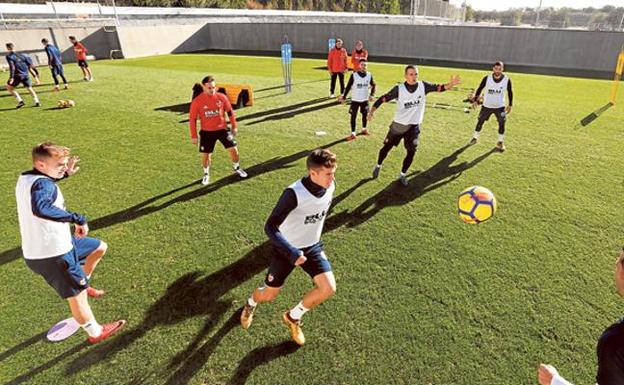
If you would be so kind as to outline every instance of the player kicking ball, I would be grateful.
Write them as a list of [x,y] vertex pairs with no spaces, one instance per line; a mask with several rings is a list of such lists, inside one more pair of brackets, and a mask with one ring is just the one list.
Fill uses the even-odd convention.
[[[362,135],[370,135],[367,126],[367,117],[369,110],[369,101],[373,101],[376,86],[371,73],[367,71],[368,65],[366,59],[361,59],[359,63],[359,69],[351,75],[343,95],[339,96],[338,101],[343,104],[349,92],[353,88],[351,103],[349,111],[350,115],[351,133],[346,139],[350,141],[356,139],[356,123],[358,111],[362,117]],[[369,94],[370,87],[370,96]]]
[[[126,324],[125,319],[102,325],[97,322],[88,302],[88,297],[101,297],[105,292],[90,286],[90,279],[96,266],[102,258],[107,249],[106,243],[94,238],[87,237],[88,227],[85,216],[65,210],[64,198],[56,182],[77,172],[78,157],[70,157],[70,152],[68,148],[50,143],[44,143],[32,148],[33,169],[24,173],[19,177],[16,187],[16,198],[23,253],[26,264],[32,271],[42,276],[56,291],[61,298],[67,299],[73,318],[88,335],[88,343],[97,343],[118,332]],[[71,233],[69,223],[74,223],[74,237]]]
[[[235,114],[227,97],[223,94],[217,92],[215,80],[212,76],[206,76],[202,81],[201,85],[196,83],[193,89],[193,99],[191,103],[189,116],[190,124],[191,140],[194,145],[198,145],[198,137],[196,125],[196,119],[200,118],[199,150],[202,155],[202,164],[204,171],[202,185],[208,185],[210,178],[210,168],[212,155],[217,139],[227,149],[233,164],[233,170],[241,178],[247,178],[248,174],[241,168],[239,162],[240,158],[235,137],[238,132]],[[225,116],[227,112],[232,130],[228,131]]]
[[[498,121],[498,131],[499,135],[496,144],[496,149],[501,152],[505,152],[504,138],[507,115],[511,112],[513,101],[513,94],[511,81],[507,75],[503,74],[504,66],[503,62],[499,61],[493,65],[493,73],[484,77],[475,93],[470,98],[474,107],[478,104],[481,93],[484,89],[483,105],[479,115],[477,124],[469,145],[477,144],[483,125],[490,117],[493,113]],[[505,90],[508,98],[508,105],[505,107]]]
[[301,326],[301,318],[305,313],[321,304],[335,294],[336,284],[331,265],[324,252],[320,239],[325,218],[329,210],[335,188],[334,179],[336,168],[336,156],[327,149],[316,149],[307,158],[308,175],[290,185],[283,193],[265,225],[265,231],[273,245],[273,253],[263,286],[255,290],[244,306],[240,320],[242,327],[247,330],[252,322],[255,310],[260,303],[271,301],[277,297],[290,273],[299,265],[313,280],[315,287],[307,293],[297,305],[282,315],[282,320],[289,330],[293,341],[302,346],[306,342]]
[[375,102],[369,113],[368,120],[372,120],[375,111],[382,103],[397,99],[397,105],[395,115],[378,156],[377,164],[373,170],[372,177],[377,178],[384,160],[392,148],[398,146],[402,139],[406,150],[406,154],[399,177],[399,181],[403,186],[408,187],[406,174],[413,161],[419,141],[420,129],[424,118],[426,95],[431,92],[443,92],[461,83],[459,76],[451,76],[450,81],[445,84],[433,84],[418,80],[418,68],[412,65],[407,65],[404,70],[405,82],[392,88],[388,93],[384,95]]

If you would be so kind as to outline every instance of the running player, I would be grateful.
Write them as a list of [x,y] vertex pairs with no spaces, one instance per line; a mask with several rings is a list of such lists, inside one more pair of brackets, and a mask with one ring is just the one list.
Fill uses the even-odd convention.
[[[358,71],[352,73],[347,84],[344,94],[339,96],[339,102],[343,104],[352,86],[353,92],[349,112],[351,116],[350,122],[351,126],[351,133],[346,140],[352,140],[357,138],[356,133],[356,122],[358,111],[362,116],[362,134],[369,135],[367,127],[367,117],[369,109],[369,103],[374,97],[376,86],[371,73],[367,71],[367,60],[361,59]],[[369,94],[370,87],[370,96]]]
[[282,315],[282,320],[288,328],[294,341],[301,346],[306,342],[300,322],[303,315],[335,294],[336,284],[330,263],[325,255],[320,237],[323,229],[323,224],[331,204],[333,193],[335,189],[334,179],[336,168],[336,156],[327,149],[316,149],[307,158],[308,175],[289,186],[283,193],[265,225],[265,231],[274,245],[274,250],[263,286],[255,290],[244,306],[240,320],[243,328],[248,329],[252,322],[254,313],[259,303],[270,301],[277,297],[287,277],[298,265],[311,277],[315,285],[296,306]]
[[77,62],[82,71],[83,75],[83,80],[88,81],[93,81],[93,78],[91,70],[88,65],[87,60],[87,54],[88,50],[82,43],[77,40],[75,36],[70,36],[69,39],[73,46],[73,49],[75,53]]
[[363,60],[368,62],[368,51],[364,48],[363,41],[359,40],[355,44],[355,48],[352,52],[351,59],[353,66],[353,72],[360,71],[360,64]]
[[[88,297],[100,297],[105,293],[90,286],[90,279],[94,269],[107,250],[107,244],[95,238],[87,237],[88,227],[85,216],[66,210],[63,195],[55,182],[77,172],[78,157],[70,157],[70,152],[68,148],[50,143],[43,143],[33,148],[32,153],[33,169],[24,173],[19,177],[16,188],[16,197],[23,253],[26,264],[32,271],[42,276],[56,291],[61,298],[67,299],[73,317],[88,335],[88,342],[93,343],[100,342],[120,330],[127,321],[121,320],[102,325],[97,322],[88,302]],[[69,223],[74,223],[74,236],[71,235]]]
[[[497,61],[493,67],[493,73],[484,77],[475,93],[471,98],[474,106],[478,103],[482,91],[485,90],[483,100],[483,104],[473,136],[470,141],[471,146],[476,144],[484,123],[494,113],[498,122],[498,131],[499,135],[496,144],[496,148],[501,152],[505,151],[504,139],[505,129],[505,124],[507,116],[512,110],[513,98],[511,79],[503,73],[504,65],[502,61]],[[507,91],[508,105],[505,107],[505,90]]]
[[[197,118],[200,118],[199,150],[202,154],[202,165],[204,169],[204,175],[202,181],[203,185],[209,185],[211,158],[217,139],[228,151],[232,160],[234,172],[242,178],[247,178],[247,173],[240,167],[239,160],[240,156],[235,138],[238,131],[234,112],[228,98],[223,94],[217,92],[215,81],[212,76],[206,76],[202,81],[201,85],[197,84],[192,88],[194,97],[191,103],[189,116],[191,137],[193,145],[198,145],[198,137],[196,125]],[[225,116],[226,112],[229,117],[231,132],[227,128]],[[204,92],[199,93],[199,87],[203,87]]]
[[419,142],[420,126],[424,117],[426,94],[433,92],[443,92],[461,83],[459,76],[452,76],[447,84],[433,84],[418,80],[418,68],[412,65],[407,65],[404,70],[405,82],[392,88],[389,92],[378,99],[370,110],[368,120],[372,119],[375,111],[382,103],[398,99],[395,116],[378,156],[377,164],[373,170],[372,177],[377,178],[382,164],[390,150],[398,145],[402,139],[407,153],[403,163],[399,178],[400,183],[404,186],[408,185],[406,174],[413,160]]
[[29,77],[29,69],[32,63],[32,61],[25,55],[15,52],[14,45],[13,43],[6,43],[6,48],[8,52],[6,56],[6,60],[9,66],[10,77],[7,83],[7,91],[16,98],[18,102],[16,108],[24,107],[25,103],[19,94],[15,89],[21,82],[33,98],[36,107],[41,106],[39,99],[32,86],[32,83]]
[[347,70],[347,52],[343,45],[342,39],[336,39],[335,47],[330,50],[328,54],[327,67],[331,78],[330,87],[330,97],[334,99],[335,93],[336,79],[338,78],[340,85],[340,94],[344,93],[344,74]]
[[52,91],[59,91],[59,82],[58,77],[60,76],[63,81],[64,85],[64,89],[68,89],[68,83],[64,75],[64,71],[61,57],[61,53],[57,47],[50,43],[48,39],[44,38],[41,41],[44,47],[48,60],[48,65],[51,71],[52,75],[55,85]]

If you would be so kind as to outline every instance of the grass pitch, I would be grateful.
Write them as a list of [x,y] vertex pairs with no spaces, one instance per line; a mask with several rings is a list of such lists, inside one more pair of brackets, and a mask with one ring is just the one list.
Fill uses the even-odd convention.
[[[328,100],[328,78],[320,60],[294,60],[294,93],[282,93],[280,59],[217,55],[172,55],[131,60],[94,62],[95,83],[73,82],[69,91],[51,94],[51,84],[39,88],[43,108],[34,108],[12,109],[16,101],[4,92],[0,97],[3,162],[0,175],[2,208],[0,250],[0,382],[11,384],[450,384],[535,384],[538,362],[552,363],[574,383],[594,383],[596,340],[603,328],[620,316],[622,307],[613,290],[613,260],[623,240],[623,99],[586,128],[574,129],[579,120],[606,102],[611,85],[608,81],[512,74],[516,102],[508,123],[505,154],[491,152],[497,136],[495,118],[487,123],[478,145],[465,148],[476,122],[476,113],[428,108],[408,189],[395,182],[404,154],[402,146],[391,152],[377,181],[368,179],[396,106],[383,105],[369,126],[374,134],[348,143],[342,140],[349,132],[347,108]],[[100,323],[124,317],[129,323],[121,334],[100,345],[86,346],[83,333],[55,345],[44,341],[42,332],[69,314],[66,302],[59,300],[44,281],[29,271],[21,259],[14,189],[19,172],[30,168],[29,148],[47,139],[66,145],[82,158],[80,173],[60,183],[69,209],[90,217],[91,234],[109,243],[109,252],[96,270],[92,284],[107,290],[106,297],[90,302]],[[335,203],[322,237],[337,278],[338,295],[304,317],[307,345],[296,350],[280,320],[281,312],[293,306],[312,285],[306,274],[297,269],[274,304],[260,306],[250,331],[238,327],[238,310],[251,291],[261,284],[271,251],[262,226],[284,187],[305,174],[305,155],[319,146],[330,147],[339,157]],[[232,175],[227,153],[217,144],[209,187],[197,184],[202,172],[197,151],[190,142],[186,110],[192,84],[210,73],[220,82],[247,83],[255,87],[255,106],[239,110],[241,163],[251,176],[242,182]],[[479,226],[464,225],[455,214],[457,193],[476,183],[494,191],[500,207],[492,221]],[[464,87],[475,87],[487,72],[421,66],[421,79],[445,83],[451,74],[461,74]],[[402,79],[402,65],[371,64],[380,96]],[[467,92],[428,95],[428,101],[459,105]],[[59,98],[76,100],[74,109],[54,109]],[[67,65],[69,79],[80,79],[78,67]]]

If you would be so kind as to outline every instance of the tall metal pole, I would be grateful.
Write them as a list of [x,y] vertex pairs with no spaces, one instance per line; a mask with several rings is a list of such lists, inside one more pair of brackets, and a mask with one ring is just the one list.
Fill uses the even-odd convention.
[[115,20],[116,26],[120,26],[118,16],[115,3],[115,0],[112,0],[112,2],[114,13]]
[[622,27],[623,27],[624,21],[624,13],[623,13],[618,29],[618,30],[623,31],[624,31]]
[[8,29],[8,26],[4,17],[3,13],[1,9],[1,4],[0,7],[0,18],[1,18],[4,25],[5,29]]
[[542,5],[542,0],[540,0],[540,2],[536,12],[536,18],[535,27],[538,27],[539,23],[539,15]]

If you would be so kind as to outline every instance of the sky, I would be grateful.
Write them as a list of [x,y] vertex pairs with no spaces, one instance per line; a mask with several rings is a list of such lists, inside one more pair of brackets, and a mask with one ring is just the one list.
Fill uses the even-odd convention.
[[[504,10],[512,8],[520,8],[529,7],[534,8],[539,6],[540,0],[466,0],[468,5],[475,9],[482,10]],[[595,8],[599,8],[606,5],[612,5],[618,7],[624,6],[624,0],[542,0],[542,7],[551,7],[558,8],[563,7],[578,8],[582,8],[591,6]],[[450,0],[451,4],[457,5],[461,5],[464,0]]]

